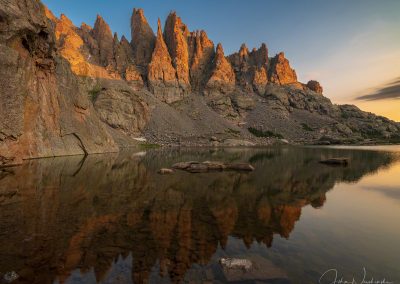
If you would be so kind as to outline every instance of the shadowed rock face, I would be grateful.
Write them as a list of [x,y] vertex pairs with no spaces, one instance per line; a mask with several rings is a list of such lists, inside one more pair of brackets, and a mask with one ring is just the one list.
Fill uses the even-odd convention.
[[[301,215],[302,207],[309,205],[319,209],[326,201],[326,193],[338,182],[355,182],[365,175],[390,165],[396,159],[391,154],[376,152],[348,151],[329,149],[270,149],[247,151],[229,150],[213,151],[151,151],[145,154],[130,152],[106,155],[94,155],[86,158],[76,157],[27,161],[20,167],[14,168],[0,174],[0,267],[0,271],[16,271],[20,276],[19,283],[52,283],[57,279],[62,283],[70,278],[73,271],[76,278],[80,274],[89,275],[92,268],[98,282],[125,275],[136,283],[147,282],[150,278],[156,283],[162,282],[154,279],[160,273],[171,277],[172,282],[180,283],[187,272],[195,264],[208,264],[219,247],[226,247],[229,236],[238,238],[248,247],[255,242],[271,247],[276,234],[288,239]],[[185,172],[177,172],[172,175],[162,176],[157,174],[159,167],[194,158],[202,160],[223,160],[252,163],[257,169],[251,173],[225,172],[193,175]],[[348,167],[321,166],[318,162],[322,156],[331,157],[347,155],[352,160]],[[118,257],[128,258],[132,266],[126,271],[115,263]]]
[[56,44],[55,33],[45,14],[44,6],[38,1],[0,1],[0,14],[8,19],[0,25],[0,99],[2,103],[0,108],[1,118],[0,127],[2,135],[0,143],[0,156],[12,157],[15,163],[25,158],[117,151],[116,145],[98,118],[91,103],[83,92],[75,76],[66,61],[58,55],[55,48]]
[[104,66],[113,65],[114,54],[113,50],[114,46],[113,36],[111,30],[109,26],[100,15],[98,15],[93,29],[91,32],[93,37],[97,42],[99,47],[100,64]]
[[190,58],[190,74],[192,89],[199,91],[205,85],[211,71],[212,61],[215,55],[214,44],[208,37],[204,30],[191,33],[188,39],[189,52]]
[[250,52],[245,44],[242,45],[238,53],[233,54],[228,57],[235,71],[237,83],[247,92],[250,93],[256,92],[261,95],[263,95],[265,91],[265,88],[268,82],[268,77],[267,75],[269,58],[268,57],[268,50],[266,44],[263,43],[259,49],[254,49]]
[[314,80],[310,80],[307,84],[306,86],[311,90],[317,93],[321,94],[323,93],[323,89],[319,82]]
[[155,36],[153,32],[144,15],[144,11],[141,9],[134,9],[131,20],[132,40],[132,45],[134,53],[136,63],[140,66],[146,66],[149,64],[155,44]]

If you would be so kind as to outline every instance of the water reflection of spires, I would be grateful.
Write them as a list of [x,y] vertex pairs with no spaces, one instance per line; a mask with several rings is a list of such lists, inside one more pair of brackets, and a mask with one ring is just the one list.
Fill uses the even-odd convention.
[[[104,279],[120,255],[125,259],[131,253],[132,263],[132,277],[135,283],[146,282],[157,267],[161,276],[169,275],[175,283],[181,281],[193,263],[207,264],[219,247],[226,248],[230,236],[242,239],[248,248],[256,241],[271,247],[274,234],[289,237],[301,215],[302,208],[309,204],[316,208],[322,207],[326,199],[325,193],[339,181],[353,181],[393,161],[389,154],[369,152],[350,152],[352,163],[348,168],[321,167],[316,161],[320,157],[318,152],[282,150],[274,150],[239,153],[235,152],[195,152],[198,159],[230,159],[253,160],[257,170],[250,175],[230,172],[207,175],[190,175],[179,173],[166,177],[155,174],[161,166],[172,164],[178,159],[192,159],[191,155],[182,150],[178,153],[149,152],[146,156],[139,157],[123,153],[103,156],[89,156],[82,164],[79,157],[40,160],[28,162],[0,180],[0,188],[18,189],[18,193],[12,196],[7,207],[0,211],[1,220],[6,220],[2,228],[13,228],[13,235],[0,235],[0,250],[7,250],[7,255],[17,255],[27,260],[24,264],[16,261],[16,270],[34,271],[35,279],[31,279],[30,283],[52,283],[57,277],[64,282],[69,278],[72,271],[78,268],[83,273],[94,271],[98,281]],[[34,236],[34,241],[26,243],[23,251],[15,251],[27,236]],[[47,253],[35,254],[44,246]],[[4,266],[0,258],[0,266]]]

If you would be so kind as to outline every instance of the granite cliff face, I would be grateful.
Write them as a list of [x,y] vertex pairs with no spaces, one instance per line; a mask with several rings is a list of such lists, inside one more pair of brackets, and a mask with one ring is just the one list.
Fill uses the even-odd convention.
[[268,75],[267,77],[269,59],[268,56],[268,50],[266,44],[263,43],[259,49],[254,49],[250,52],[245,44],[242,45],[238,53],[235,53],[229,56],[229,59],[234,68],[238,84],[247,92],[256,92],[261,95],[264,93],[266,84],[268,83]]
[[154,50],[151,59],[148,70],[148,77],[149,87],[152,93],[159,97],[163,102],[170,103],[181,100],[181,92],[179,87],[179,83],[176,74],[177,74],[176,70],[172,64],[172,60],[162,34],[161,22],[158,19],[158,29],[156,41]]
[[167,18],[166,22],[164,35],[165,41],[168,47],[169,52],[171,56],[173,65],[176,70],[176,75],[180,88],[186,91],[190,90],[189,60],[189,56],[188,41],[189,31],[187,27],[177,15],[173,11]]
[[131,28],[132,32],[131,35],[132,41],[131,43],[133,50],[135,61],[138,66],[145,67],[149,64],[155,44],[156,39],[154,34],[144,15],[144,11],[141,9],[134,9],[131,19]]
[[66,60],[60,56],[56,48],[56,33],[44,13],[44,8],[39,1],[2,1],[0,3],[0,86],[0,111],[2,119],[0,121],[0,153],[3,163],[19,163],[22,159],[40,157],[96,153],[108,151],[117,151],[118,147],[99,119],[93,106],[83,91]]
[[291,67],[283,52],[281,52],[273,58],[271,59],[270,76],[270,82],[282,85],[297,83],[297,76],[295,70],[291,68]]
[[1,86],[0,163],[4,165],[17,162],[27,158],[113,151],[137,143],[135,139],[144,136],[148,141],[162,144],[185,145],[210,144],[214,145],[257,144],[269,144],[283,137],[291,143],[368,143],[400,140],[400,127],[398,123],[364,112],[353,106],[338,106],[322,95],[323,87],[313,79],[306,84],[298,82],[296,73],[282,52],[270,59],[266,43],[250,51],[244,43],[236,54],[225,56],[221,43],[216,48],[204,31],[190,31],[174,11],[167,16],[164,31],[159,21],[156,36],[141,9],[134,9],[131,19],[132,41],[113,33],[103,18],[98,14],[93,28],[84,23],[78,28],[64,15],[57,18],[37,0],[0,0],[0,82]]
[[206,81],[209,77],[211,70],[212,61],[215,55],[215,51],[214,44],[208,37],[206,32],[202,30],[203,31],[196,31],[191,33],[188,39],[189,53],[190,75],[192,89],[195,90],[200,91],[202,87],[206,84]]

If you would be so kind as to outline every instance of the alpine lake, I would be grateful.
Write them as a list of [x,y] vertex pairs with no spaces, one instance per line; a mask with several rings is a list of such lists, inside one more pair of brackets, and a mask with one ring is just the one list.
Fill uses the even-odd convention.
[[[262,148],[202,148],[127,150],[113,154],[51,158],[25,161],[22,166],[0,169],[0,283],[66,283],[70,284],[103,283],[359,283],[400,283],[400,146],[342,147],[288,147]],[[251,163],[255,171],[218,171],[203,173],[191,173],[177,170],[168,175],[159,175],[158,170],[183,161],[215,161]],[[321,165],[320,160],[343,156],[349,159],[349,165]],[[239,267],[242,262],[250,263],[251,267]]]

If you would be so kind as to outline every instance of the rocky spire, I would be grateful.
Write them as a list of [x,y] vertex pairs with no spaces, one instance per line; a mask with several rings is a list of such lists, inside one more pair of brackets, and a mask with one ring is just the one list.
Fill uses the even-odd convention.
[[220,42],[217,46],[216,53],[213,63],[213,68],[211,77],[207,83],[207,88],[217,90],[225,94],[232,92],[234,89],[236,80],[235,79],[235,74],[233,69],[230,63],[225,57],[223,48]]
[[67,32],[74,28],[72,21],[65,15],[61,13],[60,18],[58,21],[55,17],[55,24],[56,22],[55,29],[55,34],[57,39],[61,38],[60,37],[60,35],[67,34]]
[[252,93],[255,91],[258,93],[262,93],[267,83],[267,69],[268,53],[265,45],[262,45],[259,50],[255,48],[250,52],[246,45],[247,44],[242,44],[239,51],[229,56],[228,58],[232,65],[234,69],[236,77],[237,82],[246,93]]
[[147,21],[144,15],[144,11],[141,9],[134,9],[131,19],[131,28],[132,42],[131,42],[133,49],[135,61],[137,65],[144,67],[148,65],[151,59],[151,58],[155,43],[155,36],[153,31]]
[[138,90],[144,87],[144,83],[142,78],[141,73],[136,66],[134,60],[134,56],[132,48],[129,42],[124,35],[122,36],[120,41],[118,41],[118,37],[115,35],[114,44],[114,53],[116,64],[117,69],[119,73],[129,84],[132,87],[137,90]]
[[215,54],[214,48],[214,44],[208,37],[205,31],[200,31],[192,32],[189,38],[189,50],[190,66],[190,70],[191,84],[193,89],[198,90],[203,87],[207,78],[209,78],[209,73],[212,60]]
[[103,66],[107,66],[113,64],[113,36],[111,30],[109,26],[99,14],[97,17],[92,33],[93,38],[97,41],[99,49],[100,62]]
[[249,51],[245,43],[244,42],[241,46],[240,50],[239,51],[239,55],[240,61],[241,63],[248,60],[249,56]]
[[258,67],[267,67],[269,61],[268,54],[268,49],[266,44],[264,43],[263,42],[261,46],[259,49],[255,49],[252,51],[250,56],[253,58],[254,64]]
[[278,54],[271,60],[271,64],[269,72],[270,81],[273,83],[282,85],[287,84],[297,83],[297,76],[295,70],[291,68],[289,62],[285,57],[284,53],[282,52]]
[[188,43],[187,41],[190,33],[186,25],[182,23],[181,18],[177,16],[175,12],[173,12],[168,15],[166,22],[165,28],[164,35],[165,40],[172,59],[173,65],[177,71],[177,76],[179,84],[182,89],[186,90],[190,88],[189,71],[189,54]]
[[252,69],[253,75],[253,83],[254,89],[258,94],[263,95],[265,92],[266,86],[268,82],[268,76],[267,74],[269,57],[268,59],[268,49],[265,43],[262,43],[261,47],[259,49],[255,49],[251,52],[250,57],[252,58],[253,70]]
[[181,99],[181,95],[179,92],[179,86],[176,77],[176,71],[172,65],[172,61],[165,42],[163,37],[161,23],[159,18],[158,21],[158,28],[154,51],[153,50],[151,61],[148,67],[148,79],[149,85],[151,92],[167,103],[171,103]]
[[134,63],[133,57],[133,53],[130,45],[124,37],[119,41],[117,33],[115,33],[114,36],[114,46],[113,46],[115,62],[116,62],[116,67],[119,73],[121,74],[126,71],[127,66],[128,66]]

